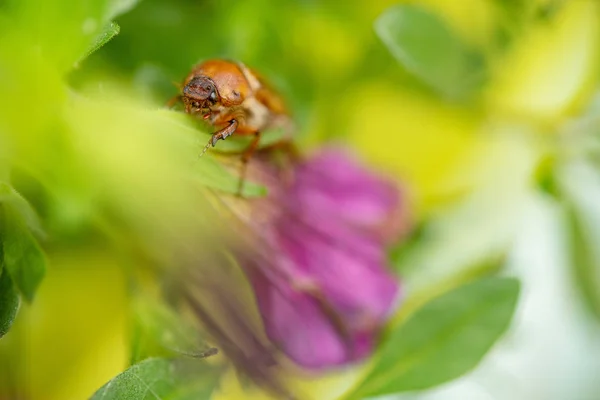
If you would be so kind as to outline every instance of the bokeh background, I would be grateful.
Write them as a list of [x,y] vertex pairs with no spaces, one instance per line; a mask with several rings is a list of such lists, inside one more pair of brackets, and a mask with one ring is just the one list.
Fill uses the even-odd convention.
[[[600,331],[597,326],[600,307],[600,172],[598,168],[600,117],[598,91],[600,52],[600,3],[594,0],[424,0],[411,2],[440,19],[456,47],[458,62],[448,48],[435,48],[437,32],[424,20],[420,35],[406,34],[408,49],[421,54],[416,61],[407,56],[390,24],[397,1],[145,0],[114,2],[121,33],[88,58],[73,65],[85,44],[72,33],[96,29],[95,7],[67,2],[33,2],[0,1],[0,80],[1,156],[19,160],[20,167],[13,175],[41,215],[49,235],[42,243],[50,265],[32,304],[23,303],[11,332],[0,340],[0,398],[57,400],[86,398],[129,364],[133,291],[140,285],[155,286],[136,266],[142,262],[125,251],[149,225],[152,206],[169,204],[171,197],[148,200],[145,193],[169,190],[169,172],[186,168],[179,163],[169,164],[159,145],[163,139],[146,139],[143,130],[169,131],[158,116],[128,111],[132,104],[155,110],[177,93],[177,86],[197,61],[219,57],[238,59],[262,72],[287,99],[298,127],[298,141],[307,151],[331,141],[351,147],[372,167],[402,183],[410,209],[413,231],[408,241],[390,255],[404,281],[408,299],[418,299],[489,272],[518,277],[522,283],[521,299],[510,331],[474,371],[454,382],[426,392],[390,397],[401,399],[526,399],[591,400],[600,398]],[[332,398],[353,380],[352,374],[312,385],[314,398]],[[214,398],[242,398],[232,374]],[[64,110],[73,95],[105,99],[99,104]],[[201,148],[207,136],[197,131],[186,135],[191,153]],[[116,215],[120,230],[106,225]],[[72,132],[93,132],[99,139]],[[184,218],[174,211],[167,218]],[[95,181],[109,182],[97,188]]]

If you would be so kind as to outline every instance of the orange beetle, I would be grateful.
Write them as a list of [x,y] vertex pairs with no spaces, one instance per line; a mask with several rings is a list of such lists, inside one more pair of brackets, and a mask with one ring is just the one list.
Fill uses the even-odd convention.
[[241,63],[217,59],[204,62],[196,66],[184,81],[181,97],[187,113],[199,114],[212,125],[221,128],[212,135],[210,144],[214,147],[219,139],[225,139],[234,133],[244,135],[252,134],[258,136],[267,129],[281,127],[289,127],[290,123],[289,116],[282,99],[275,91],[271,89],[259,75]]
[[214,147],[219,139],[224,139],[234,134],[239,135],[254,135],[254,139],[242,155],[242,171],[240,183],[240,192],[245,172],[245,165],[256,148],[260,139],[260,133],[273,128],[284,128],[289,135],[291,128],[291,120],[281,97],[254,71],[250,69],[242,63],[218,59],[212,59],[195,66],[184,82],[182,92],[178,97],[183,102],[186,113],[199,115],[213,126],[220,128],[212,136],[203,153],[212,145]]

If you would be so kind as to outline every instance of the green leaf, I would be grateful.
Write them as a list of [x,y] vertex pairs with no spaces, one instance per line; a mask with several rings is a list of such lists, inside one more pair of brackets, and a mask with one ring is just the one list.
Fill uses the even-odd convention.
[[593,247],[595,240],[589,231],[587,224],[578,213],[574,206],[567,208],[567,214],[570,231],[571,249],[574,262],[573,264],[580,291],[589,308],[597,318],[600,318],[600,293],[598,289],[600,288],[600,257],[597,256],[597,249]]
[[21,196],[14,188],[6,183],[0,181],[0,203],[9,207],[16,212],[25,223],[29,229],[33,231],[36,235],[44,236],[39,219],[35,211],[26,199]]
[[210,353],[213,349],[208,346],[200,335],[198,329],[190,324],[162,303],[147,297],[136,299],[133,306],[134,316],[134,332],[132,344],[131,364],[135,363],[147,358],[159,356],[163,357],[180,355],[182,354],[199,357],[203,354]]
[[80,62],[84,59],[90,56],[90,55],[98,50],[107,43],[120,33],[120,27],[116,22],[111,22],[106,25],[98,35],[94,39],[89,47],[85,52],[78,62]]
[[[209,156],[204,156],[197,164],[196,176],[197,180],[205,186],[221,191],[233,194],[237,193],[239,182],[239,177],[232,174],[221,164],[213,157]],[[256,197],[265,196],[267,192],[266,188],[247,180],[244,183],[242,196],[247,197]]]
[[457,99],[464,98],[480,86],[485,77],[484,59],[481,54],[469,48],[447,25],[442,19],[418,6],[412,5],[398,5],[389,8],[375,21],[375,30],[394,57],[409,71],[444,96]]
[[0,269],[0,338],[6,334],[10,328],[17,314],[20,302],[19,296],[7,272]]
[[45,274],[46,268],[46,259],[39,245],[28,229],[21,217],[11,208],[3,204],[2,211],[3,222],[2,231],[4,262],[5,269],[9,272],[15,284],[27,301],[32,301],[36,290]]
[[131,10],[139,3],[139,0],[109,0],[105,2],[105,11],[101,19],[100,25],[104,25],[100,31],[91,42],[91,43],[83,54],[75,64],[75,67],[85,59],[98,50],[120,33],[120,27],[117,23],[113,21],[114,18]]
[[508,327],[516,306],[519,292],[519,282],[512,278],[487,278],[463,286],[435,299],[413,314],[407,321],[390,332],[383,344],[376,363],[366,378],[350,398],[357,398],[426,389],[450,381],[473,369]]
[[[239,179],[237,175],[233,174],[226,169],[217,161],[208,157],[202,157],[207,159],[206,161],[202,160],[202,164],[199,166],[202,170],[198,177],[203,184],[218,190],[236,194],[238,189]],[[235,157],[241,154],[250,144],[253,138],[244,136],[221,141],[217,144],[216,153],[233,153],[229,156]],[[259,143],[258,149],[264,148],[275,144],[283,138],[284,132],[282,129],[263,133]],[[247,180],[244,183],[243,197],[258,197],[265,196],[267,192],[266,188]]]
[[[233,194],[237,194],[239,179],[237,175],[238,169],[236,168],[229,169],[225,168],[225,160],[220,160],[210,152],[196,159],[190,170],[194,179],[204,186],[221,191]],[[186,147],[193,148],[194,146],[201,151],[202,147],[198,147],[198,142],[193,138],[197,138],[202,132],[191,125],[191,120],[188,115],[170,110],[160,110],[160,114],[179,131],[186,134],[180,136],[179,138]],[[265,187],[254,183],[247,179],[244,184],[244,189],[242,195],[245,197],[258,197],[266,195],[267,191]],[[239,164],[240,159],[236,157],[228,157],[229,163],[234,162]]]
[[11,276],[14,283],[28,301],[32,300],[36,289],[45,274],[46,264],[45,258],[36,240],[29,231],[33,231],[42,237],[43,233],[39,219],[35,211],[27,201],[7,183],[0,182],[0,219],[1,225],[0,236],[2,243],[0,254],[5,268]]
[[131,367],[114,378],[102,387],[92,396],[91,400],[160,400],[209,399],[217,380],[216,371],[211,369],[202,360],[172,360],[157,358],[151,358]]
[[580,160],[562,164],[556,173],[560,197],[565,204],[567,231],[571,254],[573,258],[573,266],[577,285],[587,307],[596,317],[600,319],[600,206],[597,199],[600,194],[600,174],[596,166],[589,162]]

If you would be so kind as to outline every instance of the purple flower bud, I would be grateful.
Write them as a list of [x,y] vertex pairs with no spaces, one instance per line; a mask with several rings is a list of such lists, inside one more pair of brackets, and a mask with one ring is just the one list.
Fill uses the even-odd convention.
[[343,224],[370,231],[378,235],[387,242],[397,240],[406,223],[405,209],[401,202],[400,193],[397,187],[361,167],[346,154],[339,150],[331,149],[322,152],[308,162],[301,165],[295,170],[295,183],[292,191],[288,192],[284,201],[293,206],[298,207],[298,211],[308,211],[306,207],[318,209],[322,214],[338,219]]
[[399,191],[394,185],[367,171],[341,152],[332,150],[327,150],[295,166],[291,186],[283,187],[277,179],[265,180],[270,190],[267,200],[258,200],[252,218],[261,219],[261,233],[270,250],[267,257],[243,256],[239,263],[246,271],[253,286],[267,335],[286,355],[300,366],[311,369],[321,369],[348,364],[362,359],[372,352],[379,331],[393,311],[399,297],[399,282],[387,269],[386,244],[398,236],[405,220]]

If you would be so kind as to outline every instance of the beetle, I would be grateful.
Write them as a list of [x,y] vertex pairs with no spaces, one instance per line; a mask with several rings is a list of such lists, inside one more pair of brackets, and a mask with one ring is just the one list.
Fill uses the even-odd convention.
[[218,141],[233,135],[254,135],[253,139],[246,150],[242,154],[242,168],[238,193],[241,193],[245,172],[245,167],[258,145],[261,133],[268,129],[282,128],[289,134],[291,130],[291,119],[283,100],[279,94],[269,86],[261,76],[241,62],[218,59],[211,59],[196,65],[185,79],[182,88],[181,93],[178,97],[182,102],[187,113],[199,116],[210,124],[218,128],[212,135],[202,154],[206,152],[210,146],[215,147]]

